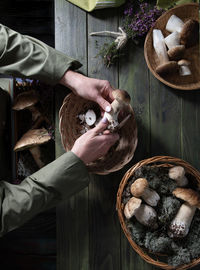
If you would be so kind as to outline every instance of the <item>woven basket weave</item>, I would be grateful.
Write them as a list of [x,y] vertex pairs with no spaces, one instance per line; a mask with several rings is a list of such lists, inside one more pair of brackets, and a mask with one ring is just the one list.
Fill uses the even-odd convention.
[[125,223],[125,218],[123,213],[124,207],[122,200],[122,194],[125,187],[127,183],[129,178],[133,176],[135,171],[139,168],[145,165],[150,165],[160,167],[172,167],[176,165],[184,166],[186,173],[191,175],[196,179],[198,186],[198,190],[200,187],[200,173],[188,163],[181,159],[168,156],[156,156],[151,158],[143,160],[139,162],[129,169],[124,176],[119,186],[117,197],[117,202],[116,206],[121,226],[129,242],[134,250],[147,262],[163,269],[172,270],[170,269],[182,270],[190,268],[200,263],[200,258],[193,260],[188,264],[183,265],[174,267],[163,262],[159,261],[160,257],[153,254],[149,253],[140,247],[133,241]]
[[[87,165],[89,171],[98,174],[107,174],[116,171],[120,169],[131,160],[134,154],[137,144],[137,128],[135,119],[133,111],[130,106],[131,116],[128,120],[126,124],[119,130],[120,139],[115,145],[111,147],[107,154],[103,157],[94,162]],[[59,115],[60,120],[59,127],[62,143],[65,149],[65,150],[69,151],[73,146],[77,138],[81,136],[82,124],[81,126],[80,121],[77,116],[80,114],[84,113],[89,109],[95,109],[99,110],[99,106],[94,102],[86,100],[72,93],[64,99],[63,104],[60,110]]]

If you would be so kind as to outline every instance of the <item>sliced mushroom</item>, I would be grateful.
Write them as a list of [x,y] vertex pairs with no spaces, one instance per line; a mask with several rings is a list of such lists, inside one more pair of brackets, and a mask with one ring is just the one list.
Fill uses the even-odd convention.
[[132,197],[126,204],[124,210],[124,214],[127,219],[129,219],[134,216],[135,216],[138,221],[145,226],[155,229],[158,227],[157,220],[157,214],[155,210],[150,206],[143,204],[142,205],[142,200],[134,197]]
[[119,112],[130,103],[130,98],[129,93],[124,90],[120,90],[118,89],[112,92],[114,99],[114,100],[111,104],[111,112],[105,112],[104,115],[108,120],[110,123],[110,128],[111,130],[118,126],[119,125],[118,118]]
[[178,65],[176,61],[169,61],[169,58],[167,52],[166,46],[164,41],[164,37],[161,31],[162,30],[154,29],[153,32],[153,46],[157,55],[159,60],[159,64],[156,68],[156,72],[161,75],[167,74],[170,73],[176,73],[178,70]]
[[187,185],[188,184],[188,180],[186,176],[185,175],[185,169],[181,166],[175,166],[171,168],[170,167],[168,175],[169,177],[170,178],[176,181],[176,182],[179,187],[183,187]]
[[146,203],[152,206],[156,206],[160,198],[159,194],[155,191],[149,188],[149,186],[148,181],[144,178],[138,178],[138,179],[134,181],[130,188],[131,194],[136,197],[142,197]]
[[96,120],[96,115],[94,111],[90,109],[90,110],[87,111],[85,115],[85,121],[89,127],[90,126],[91,126],[95,124]]
[[39,168],[40,168],[46,165],[45,164],[41,159],[41,154],[40,150],[39,145],[46,143],[51,139],[51,137],[48,133],[48,131],[44,128],[40,128],[42,129],[32,129],[25,133],[21,138],[16,144],[14,148],[14,150],[15,152],[22,151],[26,149],[28,149],[32,155],[35,161]]
[[174,238],[180,238],[184,237],[188,234],[191,222],[195,213],[196,209],[200,207],[200,198],[199,194],[195,191],[191,189],[180,188],[177,188],[173,191],[173,195],[180,199],[184,200],[185,202],[186,203],[182,204],[178,212],[175,217],[172,221],[169,227],[168,233],[169,237]]

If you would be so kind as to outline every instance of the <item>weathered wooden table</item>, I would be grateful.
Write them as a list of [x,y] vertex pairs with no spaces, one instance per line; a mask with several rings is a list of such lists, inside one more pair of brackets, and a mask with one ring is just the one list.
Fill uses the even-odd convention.
[[[58,270],[128,270],[157,269],[141,259],[131,248],[120,227],[115,205],[118,186],[123,175],[133,164],[142,159],[157,155],[169,155],[182,158],[200,170],[200,91],[179,91],[167,87],[151,75],[144,59],[143,46],[129,45],[127,54],[122,57],[117,65],[108,69],[102,64],[102,60],[96,57],[99,47],[111,38],[89,36],[90,32],[106,30],[117,31],[120,23],[119,9],[99,10],[91,13],[87,13],[64,0],[55,0],[55,44],[57,49],[79,60],[83,65],[81,71],[90,77],[106,79],[115,87],[127,90],[131,96],[137,120],[139,140],[134,158],[125,168],[118,172],[105,176],[92,176],[90,186],[57,208],[57,234]],[[58,111],[67,92],[59,90],[56,94],[56,120],[58,129]],[[56,155],[60,156],[63,152],[58,131],[56,135]],[[199,265],[194,269],[200,269]]]

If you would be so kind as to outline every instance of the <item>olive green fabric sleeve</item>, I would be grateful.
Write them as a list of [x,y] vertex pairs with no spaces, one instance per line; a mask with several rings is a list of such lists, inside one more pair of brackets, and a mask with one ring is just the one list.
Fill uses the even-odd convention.
[[29,36],[22,35],[17,32],[10,29],[4,25],[0,24],[0,74],[6,74],[11,75],[17,77],[27,77],[40,80],[49,84],[54,85],[59,82],[59,81],[68,69],[76,69],[82,65],[77,61],[56,50],[42,42],[37,39],[33,38]]
[[54,206],[78,192],[89,184],[89,175],[85,165],[76,155],[71,152],[68,152],[30,176],[24,179],[20,185],[13,185],[7,182],[3,181],[0,182],[0,203],[1,207],[0,210],[0,236],[20,226],[38,213]]

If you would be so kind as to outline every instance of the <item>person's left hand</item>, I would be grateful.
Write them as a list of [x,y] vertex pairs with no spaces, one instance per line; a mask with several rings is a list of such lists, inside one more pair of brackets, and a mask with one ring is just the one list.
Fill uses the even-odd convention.
[[64,74],[64,75],[60,81],[60,83],[66,86],[72,90],[75,94],[80,96],[86,99],[91,100],[99,104],[101,108],[105,111],[110,112],[111,108],[110,104],[114,99],[112,95],[112,91],[114,90],[111,86],[109,82],[107,80],[103,80],[91,78],[85,76],[76,72],[69,70]]

